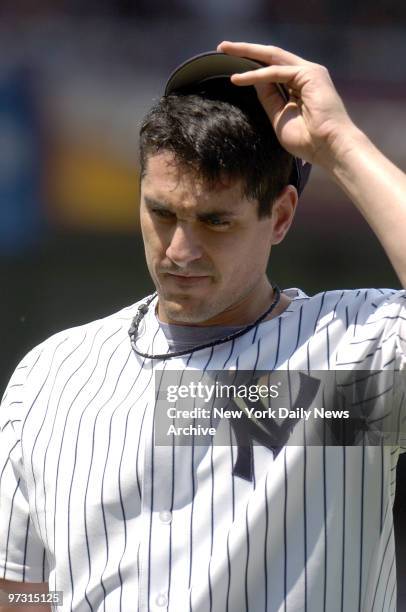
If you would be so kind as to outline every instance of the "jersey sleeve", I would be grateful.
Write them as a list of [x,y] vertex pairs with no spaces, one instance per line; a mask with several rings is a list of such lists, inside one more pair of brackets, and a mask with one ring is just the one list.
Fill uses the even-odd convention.
[[35,358],[35,351],[28,354],[15,371],[4,394],[0,408],[0,578],[24,582],[44,582],[48,580],[48,569],[45,550],[31,520],[22,454],[20,435],[27,408],[24,400],[25,382],[29,371]]
[[397,445],[400,452],[406,452],[406,290],[394,291],[376,290],[379,294],[372,300],[372,306],[376,308],[372,321],[372,330],[376,326],[381,329],[381,338],[376,352],[380,355],[381,362],[380,367],[384,370],[391,367],[395,371],[396,391],[394,398],[394,417],[396,421],[395,431],[397,440]]
[[398,446],[401,453],[406,452],[406,290],[394,293],[395,311],[394,317],[396,336],[395,355],[395,369],[399,368],[398,377],[398,395],[397,399],[399,430]]

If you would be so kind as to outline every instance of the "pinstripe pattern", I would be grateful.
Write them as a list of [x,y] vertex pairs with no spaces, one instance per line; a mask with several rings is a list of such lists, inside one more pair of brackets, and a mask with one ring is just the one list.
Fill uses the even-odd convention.
[[[29,353],[16,370],[5,393],[0,414],[0,576],[12,580],[40,581],[49,578],[50,588],[65,591],[65,603],[59,612],[150,612],[167,609],[171,612],[275,612],[305,610],[312,612],[393,612],[397,603],[392,511],[397,457],[402,447],[335,447],[287,446],[274,456],[266,447],[253,446],[253,478],[249,480],[233,474],[237,451],[231,423],[223,423],[230,443],[226,446],[192,444],[183,448],[172,439],[168,446],[154,445],[155,375],[167,371],[234,369],[306,371],[321,369],[399,369],[405,362],[406,314],[405,293],[386,290],[329,291],[310,298],[299,292],[285,313],[233,341],[161,363],[139,358],[132,352],[127,334],[136,304],[108,318],[57,334]],[[143,351],[168,352],[168,344],[151,307],[140,328],[139,347]],[[375,418],[382,419],[393,410],[400,424],[405,397],[390,405],[382,398],[383,411]]]
[[341,563],[341,595],[340,600],[341,604],[340,608],[341,612],[344,612],[345,581],[345,569],[346,553],[345,549],[346,531],[345,516],[346,518],[346,448],[344,447],[342,448],[343,456],[343,466],[342,489],[343,493],[342,506],[342,540]]

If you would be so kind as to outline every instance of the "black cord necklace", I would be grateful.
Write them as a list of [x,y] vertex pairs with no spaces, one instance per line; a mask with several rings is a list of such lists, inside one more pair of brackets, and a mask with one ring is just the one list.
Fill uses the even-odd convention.
[[138,328],[142,320],[147,313],[150,305],[157,295],[156,292],[145,302],[140,305],[136,314],[133,319],[128,333],[130,337],[131,345],[135,353],[142,357],[150,359],[165,360],[189,354],[193,352],[216,346],[233,340],[245,334],[262,322],[275,308],[278,304],[280,300],[281,294],[280,288],[276,285],[271,284],[275,293],[274,298],[269,308],[257,319],[252,323],[246,326],[242,329],[217,340],[199,345],[191,349],[183,350],[160,354],[145,353],[137,349],[136,345],[136,341],[138,333]]

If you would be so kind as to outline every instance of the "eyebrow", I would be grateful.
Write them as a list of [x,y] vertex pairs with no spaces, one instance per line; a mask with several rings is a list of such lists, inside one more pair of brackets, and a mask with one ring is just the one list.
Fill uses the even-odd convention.
[[[236,212],[228,210],[215,209],[203,212],[197,215],[198,220],[205,220],[209,219],[213,217],[230,218],[234,218],[238,216]],[[148,196],[144,196],[144,200],[146,204],[149,208],[155,208],[161,210],[167,210],[174,213],[172,206],[169,202],[161,201],[155,199]]]
[[171,210],[171,204],[166,202],[156,200],[153,198],[146,196],[144,196],[144,200],[148,207],[152,207],[161,209],[170,210]]

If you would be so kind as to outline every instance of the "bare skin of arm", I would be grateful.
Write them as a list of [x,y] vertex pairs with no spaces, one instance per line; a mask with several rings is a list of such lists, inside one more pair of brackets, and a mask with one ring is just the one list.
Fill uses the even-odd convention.
[[[12,581],[0,579],[0,602],[7,601],[7,595],[10,593],[29,593],[33,594],[38,593],[48,593],[48,583],[33,583]],[[9,605],[6,603],[0,603],[0,612],[51,612],[51,608],[49,604],[33,604]]]
[[[362,214],[378,238],[387,254],[403,286],[406,287],[406,175],[383,155],[351,120],[326,68],[277,47],[245,43],[222,42],[217,49],[228,54],[251,58],[267,64],[264,68],[232,76],[231,80],[236,85],[242,86],[253,85],[282,145],[292,154],[312,163],[320,165],[342,189]],[[283,83],[290,95],[289,101],[285,103],[274,83]]]

